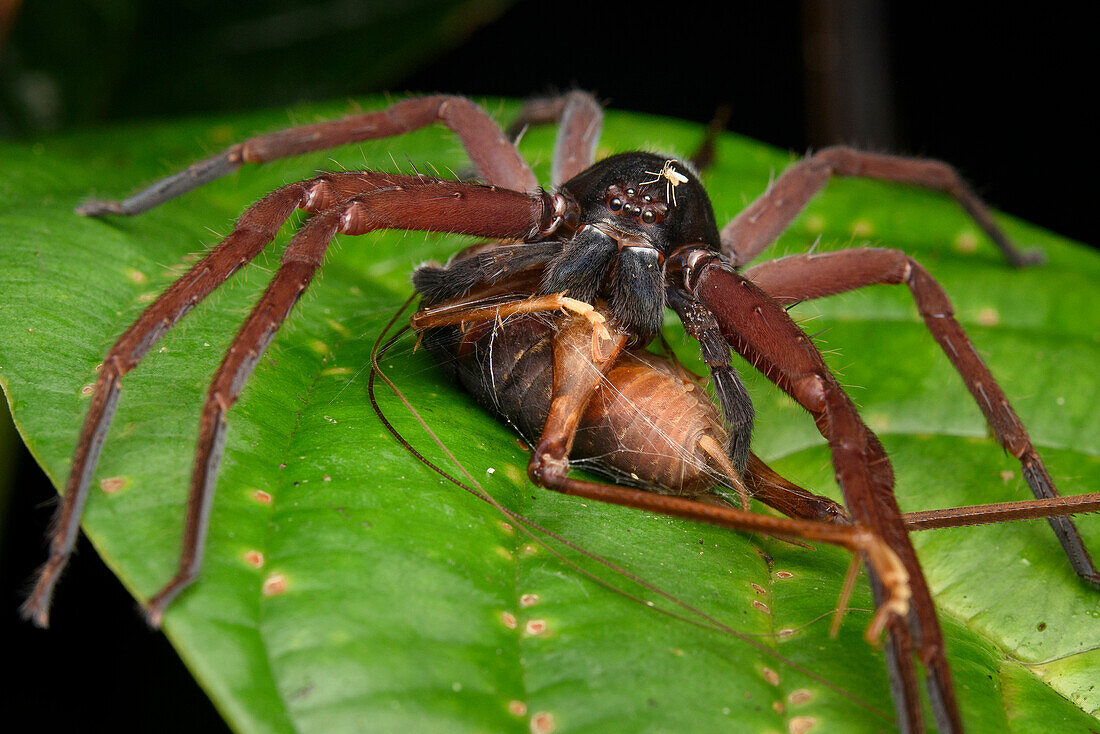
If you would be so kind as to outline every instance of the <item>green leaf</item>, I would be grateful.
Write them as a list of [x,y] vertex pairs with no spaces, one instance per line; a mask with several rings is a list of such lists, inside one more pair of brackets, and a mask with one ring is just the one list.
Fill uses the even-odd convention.
[[[637,575],[757,643],[662,614],[657,606],[698,621],[699,617],[568,548],[557,547],[576,567],[560,560],[491,507],[442,480],[410,457],[386,432],[368,405],[365,386],[370,347],[409,292],[408,273],[421,260],[445,258],[466,242],[460,238],[398,232],[338,239],[322,273],[266,354],[233,411],[201,577],[167,612],[163,629],[233,727],[240,731],[889,731],[895,726],[882,654],[862,641],[872,601],[861,583],[838,640],[826,632],[849,557],[832,547],[813,550],[624,509],[582,503],[529,485],[515,436],[447,382],[407,338],[388,355],[384,367],[447,446],[500,503]],[[71,214],[90,195],[117,197],[249,134],[344,113],[342,107],[315,107],[210,120],[121,126],[0,149],[5,176],[0,185],[0,379],[21,435],[56,484],[63,482],[98,364],[114,339],[249,203],[282,183],[310,176],[318,167],[463,169],[467,164],[453,135],[440,128],[309,157],[244,170],[139,217],[90,220]],[[822,250],[869,243],[912,252],[944,284],[976,346],[1012,399],[1064,494],[1097,490],[1100,467],[1100,423],[1094,365],[1100,361],[1095,292],[1100,283],[1100,256],[1034,227],[999,217],[1016,241],[1045,250],[1049,265],[1011,272],[971,222],[944,196],[879,183],[837,180],[816,200],[770,253],[803,252],[820,236]],[[919,533],[915,539],[940,607],[962,711],[970,731],[1083,731],[1096,725],[1100,594],[1077,580],[1045,523]],[[1017,464],[989,438],[980,414],[918,317],[907,290],[885,286],[798,307],[794,312],[822,348],[894,459],[901,505],[910,510],[1028,497]],[[192,453],[205,386],[241,320],[276,266],[285,234],[266,255],[237,275],[168,335],[124,381],[123,396],[97,472],[84,526],[94,546],[138,598],[146,599],[170,578],[175,567]],[[810,420],[760,377],[748,377],[759,419],[755,450],[797,482],[835,496],[828,455]],[[721,222],[757,195],[791,157],[752,141],[725,135],[707,182]],[[641,147],[688,155],[701,137],[698,126],[659,118],[611,113],[599,154]],[[447,463],[404,408],[382,389],[381,405],[409,441],[441,464]],[[545,181],[554,132],[530,130],[521,148]],[[688,364],[699,365],[697,347],[670,323],[666,334]],[[1100,548],[1100,516],[1078,518],[1091,548]],[[596,574],[656,607],[595,584]],[[282,594],[264,594],[274,577],[286,583]]]

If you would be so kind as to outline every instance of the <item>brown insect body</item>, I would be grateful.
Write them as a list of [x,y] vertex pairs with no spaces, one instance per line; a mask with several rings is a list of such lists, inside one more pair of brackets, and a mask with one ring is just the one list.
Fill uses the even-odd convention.
[[[696,496],[722,480],[724,469],[699,446],[702,436],[723,447],[729,438],[709,396],[668,360],[640,349],[624,351],[584,411],[570,457],[619,480],[668,493]],[[537,441],[550,409],[556,360],[567,370],[584,369],[590,356],[567,347],[567,331],[560,326],[561,316],[531,315],[507,320],[506,324],[487,322],[471,325],[463,334],[457,326],[431,330],[424,340],[437,362],[446,367],[477,400],[514,426],[531,446]]]
[[[730,434],[702,380],[671,359],[636,347],[622,350],[583,411],[569,456],[572,462],[626,484],[661,493],[697,498],[734,499],[737,479],[725,453]],[[419,334],[438,365],[482,404],[516,429],[531,447],[537,443],[550,411],[555,374],[591,369],[591,325],[583,318],[543,313],[457,326],[430,328]],[[773,471],[753,453],[741,478],[749,493],[778,510],[824,520],[848,520],[840,504],[806,491]]]

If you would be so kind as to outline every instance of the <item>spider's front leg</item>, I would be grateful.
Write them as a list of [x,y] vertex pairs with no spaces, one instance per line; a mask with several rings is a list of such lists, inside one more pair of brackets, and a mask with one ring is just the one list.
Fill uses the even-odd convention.
[[47,626],[51,593],[76,541],[81,514],[98,458],[117,402],[121,377],[135,366],[165,331],[267,245],[296,207],[316,213],[288,243],[274,278],[232,342],[212,382],[204,405],[190,491],[179,573],[147,604],[149,619],[156,625],[171,599],[196,577],[201,564],[203,544],[226,425],[227,413],[275,333],[319,269],[328,246],[336,233],[359,234],[389,228],[461,233],[488,238],[514,240],[547,236],[559,226],[570,204],[561,195],[529,194],[466,183],[375,173],[331,174],[276,190],[244,213],[231,233],[157,299],[118,340],[104,360],[78,442],[63,499],[51,531],[49,557],[21,611],[38,625]]
[[[894,477],[890,462],[877,438],[860,419],[854,406],[826,366],[819,352],[781,306],[712,251],[685,247],[670,257],[667,266],[669,281],[679,286],[699,307],[712,313],[726,341],[742,356],[810,412],[831,450],[836,474],[851,518],[884,539],[901,559],[908,572],[912,594],[911,630],[901,619],[890,624],[891,641],[888,658],[895,701],[902,726],[908,731],[922,731],[920,701],[912,655],[914,642],[928,674],[928,688],[940,732],[956,732],[962,728],[944,650],[943,638],[930,594],[893,493]],[[881,580],[873,584],[877,598],[881,596]]]
[[[976,351],[964,330],[955,318],[951,302],[938,282],[916,261],[897,249],[859,248],[827,253],[791,256],[763,263],[748,270],[744,275],[783,305],[836,294],[875,284],[906,284],[910,290],[925,324],[954,366],[972,395],[999,443],[1021,463],[1023,475],[1036,499],[1053,499],[1059,497],[1043,461],[1035,449],[1027,432],[995,379]],[[1048,518],[1076,573],[1093,584],[1100,584],[1100,575],[1071,519],[1065,516]]]
[[470,159],[486,183],[522,192],[532,192],[538,189],[538,181],[511,141],[485,111],[468,99],[458,96],[441,95],[409,98],[396,103],[385,109],[350,116],[342,119],[291,128],[251,138],[150,185],[122,201],[91,200],[76,208],[77,213],[89,216],[138,214],[233,172],[246,163],[261,163],[356,142],[400,135],[436,123],[443,123],[458,135]]

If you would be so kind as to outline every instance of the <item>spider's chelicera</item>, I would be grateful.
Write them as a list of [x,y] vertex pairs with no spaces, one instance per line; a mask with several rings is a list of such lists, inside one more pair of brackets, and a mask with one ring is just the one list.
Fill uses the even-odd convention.
[[[961,725],[934,606],[892,491],[894,478],[887,456],[808,338],[789,317],[783,306],[874,284],[905,284],[929,329],[970,390],[1000,443],[1020,461],[1029,486],[1039,500],[1027,512],[1057,514],[1054,485],[1020,421],[957,322],[946,294],[921,265],[900,250],[867,248],[787,257],[740,270],[774,241],[832,176],[862,176],[928,187],[953,195],[1015,266],[1035,261],[1012,246],[982,204],[949,165],[832,147],[796,163],[732,221],[719,228],[699,176],[690,164],[666,155],[632,151],[593,161],[602,112],[591,95],[576,92],[527,104],[515,126],[560,122],[550,192],[542,190],[512,141],[478,106],[459,96],[416,97],[378,111],[252,138],[118,202],[90,201],[77,210],[85,215],[137,214],[250,162],[260,162],[355,141],[393,136],[440,121],[458,134],[481,180],[477,183],[370,171],[326,174],[277,189],[244,212],[233,231],[156,300],[118,340],[104,359],[76,451],[46,564],[23,611],[45,626],[52,590],[76,540],[80,515],[119,393],[119,383],[169,327],[268,244],[297,208],[312,215],[289,242],[272,282],[245,321],[213,378],[203,409],[178,574],[145,605],[155,624],[174,597],[197,577],[229,411],[264,350],[313,278],[334,236],[393,228],[469,234],[490,240],[443,265],[423,265],[413,279],[425,305],[413,320],[418,330],[491,323],[506,316],[565,310],[577,315],[523,332],[512,330],[517,356],[550,350],[525,364],[518,356],[506,363],[500,382],[531,380],[540,390],[529,476],[549,489],[735,527],[837,543],[863,555],[880,608],[872,627],[884,627],[890,636],[889,662],[900,720],[915,730],[921,725],[914,648],[927,671],[932,703],[941,731],[958,731]],[[757,487],[768,471],[750,452],[753,406],[731,362],[731,347],[807,410],[828,442],[847,511],[812,493],[758,496],[794,518],[777,518],[692,501],[698,479],[690,487],[679,465],[654,465],[634,478],[647,492],[569,477],[569,460],[579,425],[603,421],[584,414],[603,383],[624,385],[635,378],[615,374],[629,359],[640,363],[643,376],[669,384],[677,368],[639,351],[659,333],[665,306],[671,307],[701,347],[725,425],[713,436],[705,426],[687,438],[736,488]],[[1069,518],[1052,516],[1050,521],[1078,574],[1096,583],[1100,578]],[[476,381],[491,401],[505,390]],[[479,348],[475,328],[459,348]]]

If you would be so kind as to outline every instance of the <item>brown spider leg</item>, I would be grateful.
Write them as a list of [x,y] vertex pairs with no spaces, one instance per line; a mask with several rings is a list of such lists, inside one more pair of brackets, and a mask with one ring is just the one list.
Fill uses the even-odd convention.
[[70,556],[78,535],[79,523],[97,461],[118,400],[121,377],[131,370],[166,331],[234,272],[257,255],[273,238],[282,225],[307,194],[306,184],[298,183],[279,189],[258,202],[243,214],[233,232],[165,291],[116,342],[103,360],[73,459],[62,502],[51,525],[49,559],[39,571],[35,586],[22,607],[22,613],[40,627],[48,626],[49,606],[54,587]]
[[1060,496],[1054,498],[986,504],[904,513],[902,518],[910,531],[920,530],[961,527],[983,524],[1046,518],[1086,512],[1100,512],[1100,493],[1089,493],[1080,495]]
[[178,572],[171,581],[153,596],[144,607],[151,626],[159,626],[164,610],[176,595],[196,578],[200,570],[217,474],[223,451],[228,411],[237,400],[244,385],[278,329],[320,268],[325,250],[338,230],[343,211],[336,208],[315,216],[291,239],[273,279],[233,340],[211,383],[202,412]]
[[357,235],[381,229],[455,230],[483,237],[510,239],[538,233],[541,198],[459,182],[406,182],[408,186],[376,188],[316,215],[290,240],[273,280],[240,329],[213,378],[203,410],[191,484],[179,568],[174,578],[146,603],[147,619],[156,627],[170,602],[197,577],[201,567],[206,532],[227,425],[226,416],[269,343],[320,267],[328,245],[337,233]]
[[731,109],[728,105],[723,104],[717,109],[713,118],[708,124],[703,140],[689,159],[697,172],[703,172],[713,164],[716,154],[715,148],[718,137],[724,130],[729,120]]
[[849,523],[847,514],[843,507],[829,498],[811,492],[787,479],[771,468],[754,454],[750,453],[744,474],[744,478],[752,497],[792,518],[838,523]]
[[[49,559],[39,571],[35,586],[21,608],[23,615],[43,627],[48,625],[48,611],[53,590],[77,540],[80,518],[95,468],[119,396],[120,378],[132,369],[167,330],[237,270],[260,253],[297,207],[313,211],[345,201],[345,231],[390,227],[447,230],[503,239],[516,239],[550,231],[556,225],[554,199],[544,194],[533,196],[460,182],[439,182],[415,176],[398,176],[381,173],[332,174],[285,186],[257,202],[240,217],[233,231],[151,304],[113,346],[104,359],[75,451],[62,501],[51,527]],[[366,212],[361,201],[348,201],[357,191],[370,199],[373,210]]]
[[551,184],[556,187],[591,166],[595,160],[595,153],[602,125],[602,107],[592,95],[580,90],[574,90],[563,95],[530,99],[526,102],[506,131],[509,138],[517,141],[528,126],[556,123],[560,123],[554,150],[551,172]]
[[[940,285],[920,264],[900,250],[873,248],[860,248],[827,253],[791,256],[760,264],[744,274],[782,305],[836,294],[876,284],[906,284],[910,290],[925,324],[954,366],[982,412],[999,443],[1020,462],[1027,484],[1037,499],[1058,498],[1053,482],[1024,427],[1001,389],[956,319],[949,299]],[[1067,517],[1051,517],[1049,521],[1076,572],[1091,583],[1100,585],[1100,575],[1071,519]]]
[[[587,346],[592,331],[587,324],[575,319],[556,334],[553,346],[553,390],[549,412],[541,435],[528,465],[528,473],[533,482],[545,488],[581,497],[753,532],[833,543],[863,555],[882,581],[885,596],[866,634],[869,641],[876,641],[884,627],[904,618],[908,611],[909,592],[906,571],[895,553],[879,538],[865,528],[824,522],[773,517],[673,496],[626,488],[610,484],[569,478],[569,455],[579,425],[586,408],[615,362],[614,357],[598,364],[590,359]],[[617,330],[614,336],[616,355],[626,343],[629,335]]]
[[[773,299],[711,251],[685,248],[665,261],[669,278],[683,279],[683,287],[714,314],[728,344],[811,413],[831,449],[837,478],[853,521],[868,528],[885,540],[901,559],[909,573],[913,606],[911,617],[912,633],[899,619],[890,624],[891,642],[887,657],[900,724],[905,731],[923,731],[920,702],[911,652],[913,642],[927,671],[929,695],[940,732],[958,732],[962,727],[935,608],[892,491],[895,478],[888,458],[876,436],[864,425],[854,406],[831,374],[813,343]],[[880,584],[871,576],[877,599],[881,591]]]
[[711,312],[677,288],[668,288],[666,302],[678,315],[687,333],[699,341],[703,359],[709,366],[715,393],[730,429],[729,453],[739,471],[743,472],[753,497],[789,516],[800,519],[842,522],[848,518],[842,507],[832,500],[812,493],[786,480],[749,451],[754,413],[751,400],[740,379],[730,363],[730,347]]
[[747,264],[777,239],[817,192],[834,176],[870,178],[920,186],[950,194],[987,234],[1001,251],[1009,264],[1018,267],[1042,262],[1044,258],[1040,252],[1024,252],[1015,248],[993,219],[988,209],[951,166],[943,162],[863,152],[851,148],[839,146],[827,148],[798,162],[784,172],[768,189],[721,230],[721,249],[731,263],[738,266]]
[[730,364],[730,349],[712,316],[704,309],[693,308],[696,304],[678,289],[668,288],[666,298],[667,304],[677,313],[687,333],[699,341],[703,360],[709,367],[714,388],[723,414],[729,425],[728,453],[738,471],[743,472],[749,457],[749,449],[755,414],[751,399],[737,373]]
[[122,201],[91,200],[77,207],[76,212],[90,217],[111,214],[134,215],[145,211],[234,171],[246,163],[260,163],[362,141],[400,135],[440,121],[458,135],[471,160],[487,183],[522,192],[536,191],[538,181],[513,144],[484,110],[467,98],[454,96],[428,96],[402,100],[383,110],[354,115],[338,120],[291,128],[251,138],[156,182]]

